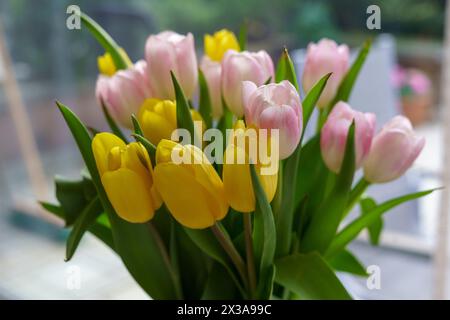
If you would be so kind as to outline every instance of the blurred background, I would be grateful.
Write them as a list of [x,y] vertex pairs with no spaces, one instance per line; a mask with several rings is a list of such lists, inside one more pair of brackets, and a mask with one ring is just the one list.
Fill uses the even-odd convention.
[[[54,104],[55,99],[69,105],[90,127],[107,128],[94,96],[95,82],[98,73],[96,59],[103,51],[87,30],[69,30],[66,26],[67,6],[76,4],[106,29],[134,61],[143,57],[145,41],[149,34],[169,29],[182,33],[193,32],[200,57],[204,33],[212,33],[224,27],[237,32],[244,21],[248,24],[249,50],[265,49],[277,60],[283,46],[289,48],[300,77],[307,43],[327,37],[356,49],[369,37],[374,38],[374,45],[355,87],[350,103],[354,108],[376,113],[379,127],[395,114],[405,114],[427,141],[426,148],[407,175],[395,182],[371,189],[370,193],[379,201],[393,196],[442,185],[443,144],[444,140],[441,101],[444,23],[446,2],[442,0],[343,0],[339,1],[325,0],[223,0],[219,1],[197,0],[184,1],[170,0],[96,0],[0,0],[1,37],[11,58],[0,62],[0,298],[37,299],[146,298],[145,294],[138,288],[117,257],[92,236],[85,235],[75,256],[70,262],[64,262],[66,232],[56,221],[37,218],[35,198],[53,200],[52,178],[57,174],[77,178],[82,162],[67,128]],[[442,294],[442,288],[449,287],[447,274],[450,270],[442,261],[444,246],[437,246],[438,231],[441,226],[439,192],[427,198],[398,207],[385,217],[385,232],[379,247],[369,245],[364,236],[351,247],[365,265],[378,265],[381,271],[381,289],[368,290],[365,279],[340,275],[351,292],[361,299],[417,299],[450,298]],[[380,7],[381,30],[369,30],[366,25],[368,6],[374,4]],[[31,122],[17,126],[15,120],[26,117],[14,106],[22,101]],[[11,69],[19,85],[17,92],[11,82]],[[441,268],[436,268],[437,247],[441,249],[438,258]],[[24,137],[30,132],[36,141],[30,142]],[[79,276],[79,282],[72,284],[73,276]],[[31,161],[24,163],[24,154]]]

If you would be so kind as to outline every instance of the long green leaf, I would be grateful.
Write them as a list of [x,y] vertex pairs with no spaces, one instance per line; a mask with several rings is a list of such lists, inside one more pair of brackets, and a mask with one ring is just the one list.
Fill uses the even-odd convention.
[[67,240],[66,245],[66,256],[65,260],[68,261],[71,259],[76,250],[81,239],[83,235],[88,229],[96,220],[99,215],[101,214],[103,209],[99,200],[97,196],[87,205],[75,222],[70,234]]
[[141,143],[147,151],[151,160],[153,166],[154,165],[156,164],[155,160],[156,154],[156,147],[148,140],[143,136],[139,134],[133,134],[133,136],[136,140],[137,141]]
[[326,86],[327,82],[332,74],[333,73],[328,73],[319,80],[312,88],[308,93],[302,102],[303,112],[303,128],[305,129],[313,111],[315,106],[321,95]]
[[133,125],[134,133],[139,135],[143,136],[143,133],[140,125],[138,120],[134,114],[131,115]]
[[254,164],[250,164],[250,168],[252,181],[253,190],[255,195],[256,207],[254,215],[253,240],[255,262],[259,267],[259,275],[260,283],[258,283],[258,293],[260,294],[264,292],[269,295],[258,297],[262,299],[269,299],[271,290],[263,289],[271,286],[271,282],[273,277],[273,262],[275,254],[276,242],[276,231],[272,210],[258,177]]
[[339,86],[336,94],[334,98],[330,104],[328,110],[328,114],[336,103],[340,101],[348,101],[353,88],[355,82],[363,65],[370,50],[372,41],[369,38],[364,44],[357,57],[353,63],[351,67],[341,82]]
[[190,142],[183,141],[183,144],[194,144],[195,140],[195,128],[191,113],[189,104],[180,85],[173,72],[171,70],[171,75],[176,97],[176,108],[177,124],[177,128],[184,129],[188,130],[191,140]]
[[55,179],[55,188],[56,198],[60,204],[62,208],[64,213],[65,225],[70,227],[75,222],[80,214],[86,206],[88,202],[85,196],[84,191],[84,185],[83,180],[68,180],[64,178],[57,176]]
[[207,82],[205,78],[204,74],[200,68],[199,70],[199,82],[200,92],[199,111],[208,129],[212,127],[212,111],[211,98]]
[[318,299],[325,300],[329,299],[344,300],[352,299],[351,297],[329,266],[318,253],[313,252],[308,254],[296,254],[279,259],[275,263],[276,268],[275,281],[296,294],[302,299]]
[[346,250],[342,250],[327,262],[337,271],[345,272],[360,276],[364,276],[364,277],[368,275],[365,268],[362,264],[350,251]]
[[157,239],[156,235],[151,232],[146,224],[137,224],[129,223],[119,218],[111,204],[103,188],[96,166],[91,146],[91,139],[86,128],[76,115],[67,107],[58,102],[56,102],[78,146],[87,168],[91,176],[104,209],[107,212],[110,222],[116,250],[122,259],[129,272],[146,292],[155,299],[173,299],[177,298],[170,266],[165,258]]
[[110,53],[115,66],[118,70],[122,69],[126,69],[128,66],[128,62],[123,56],[120,51],[120,48],[110,35],[97,23],[91,18],[87,15],[81,12],[81,21],[91,33],[104,49],[106,52]]
[[242,299],[242,297],[234,284],[234,280],[231,278],[229,273],[226,268],[223,267],[223,265],[215,261],[214,261],[209,272],[207,276],[208,277],[203,293],[201,297],[202,300],[229,300]]
[[316,250],[322,253],[328,248],[334,237],[339,226],[342,216],[352,184],[355,168],[355,150],[354,146],[355,142],[355,125],[353,121],[348,132],[344,158],[341,167],[340,172],[336,178],[336,182],[332,191],[320,207],[318,211],[312,216],[309,224],[301,241],[301,252],[308,252]]
[[193,242],[204,252],[213,259],[218,262],[229,272],[230,276],[233,280],[238,288],[243,293],[244,291],[235,273],[234,268],[229,258],[223,249],[218,242],[214,235],[210,229],[205,229],[201,230],[197,229],[184,228],[184,230]]
[[281,56],[277,66],[276,74],[275,78],[276,82],[279,82],[283,80],[287,80],[293,84],[297,91],[299,90],[299,87],[296,74],[294,65],[292,61],[288,52],[287,48],[284,48]]
[[246,50],[247,44],[248,23],[247,21],[246,21],[244,21],[241,25],[239,31],[238,39],[239,43],[240,51],[242,51]]
[[[380,237],[384,222],[382,216],[381,216],[375,220],[371,225],[369,225],[367,229],[369,234],[370,243],[375,246],[379,244]],[[375,208],[377,205],[374,199],[369,197],[367,197],[360,200],[360,204],[361,212],[362,215],[366,214]]]
[[370,225],[383,215],[382,214],[395,207],[405,202],[422,197],[429,194],[438,189],[431,189],[429,190],[413,193],[406,195],[384,202],[365,214],[360,216],[338,233],[331,244],[326,253],[326,257],[333,257],[336,253],[345,248],[347,244],[357,237],[362,230]]

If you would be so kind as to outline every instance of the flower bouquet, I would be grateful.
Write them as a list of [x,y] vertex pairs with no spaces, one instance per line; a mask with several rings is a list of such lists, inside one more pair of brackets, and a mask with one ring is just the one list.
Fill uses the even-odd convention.
[[[71,231],[67,240],[66,261],[71,259],[84,233],[90,232],[115,251],[139,286],[154,299],[351,299],[350,295],[336,276],[336,272],[347,272],[360,276],[367,276],[365,268],[346,247],[363,229],[368,229],[373,243],[377,242],[382,226],[382,215],[399,204],[428,194],[434,190],[423,191],[378,203],[363,194],[371,184],[388,182],[399,177],[409,168],[424,146],[424,139],[415,135],[409,121],[401,116],[394,117],[375,135],[375,114],[354,111],[346,102],[370,48],[370,41],[365,43],[351,66],[348,47],[326,39],[308,46],[306,65],[302,79],[305,96],[301,100],[295,71],[287,50],[283,50],[275,69],[271,58],[265,51],[253,52],[246,51],[245,27],[241,30],[239,40],[231,31],[223,30],[204,37],[204,55],[198,67],[193,34],[182,35],[169,31],[149,36],[145,48],[145,59],[132,64],[126,53],[101,27],[85,14],[81,14],[81,21],[105,49],[106,54],[98,58],[100,74],[96,86],[96,96],[112,132],[101,132],[86,126],[66,105],[56,102],[86,164],[78,180],[55,179],[57,204],[42,202],[43,207],[63,219]],[[315,107],[319,113],[315,135],[307,140],[303,134]],[[348,222],[347,215],[358,203],[361,214]],[[355,182],[355,171],[363,167],[363,177]]]

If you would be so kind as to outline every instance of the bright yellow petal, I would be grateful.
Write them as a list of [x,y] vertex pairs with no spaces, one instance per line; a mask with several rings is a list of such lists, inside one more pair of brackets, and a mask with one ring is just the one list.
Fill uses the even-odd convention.
[[108,76],[112,76],[116,72],[116,68],[113,61],[112,57],[111,57],[110,53],[106,52],[103,56],[99,56],[97,59],[98,67],[100,73],[105,75]]
[[120,169],[112,172],[107,172],[103,175],[101,180],[108,198],[118,215],[125,220],[134,223],[142,223],[150,220],[153,216],[156,205],[152,201],[151,192],[148,188],[148,184],[136,173],[129,169],[125,168]]
[[154,177],[156,186],[158,191],[169,210],[176,220],[181,224],[187,227],[195,229],[202,229],[212,226],[215,222],[215,217],[208,205],[207,198],[208,194],[204,188],[196,181],[192,174],[181,166],[170,163],[162,163],[155,166]]
[[278,179],[278,171],[276,174],[270,175],[262,175],[261,172],[260,168],[257,167],[257,174],[260,182],[263,188],[267,198],[270,203],[274,198],[277,187]]
[[96,163],[100,176],[102,176],[108,169],[108,156],[111,149],[115,147],[124,148],[126,145],[120,138],[111,133],[104,132],[102,133],[96,134],[93,140],[91,145]]
[[226,163],[226,159],[231,159],[239,152],[244,152],[232,144],[228,146],[225,153],[223,169],[222,175],[225,192],[226,197],[231,207],[236,210],[242,212],[251,212],[255,210],[255,199],[252,187],[249,164],[247,160],[244,164],[232,163]]

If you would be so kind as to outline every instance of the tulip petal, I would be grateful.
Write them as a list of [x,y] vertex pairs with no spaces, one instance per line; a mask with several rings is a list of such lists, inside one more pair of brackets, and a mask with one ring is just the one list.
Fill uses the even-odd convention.
[[134,223],[143,223],[149,220],[153,217],[156,205],[153,202],[149,192],[148,185],[141,176],[129,169],[125,168],[122,168],[115,171],[106,172],[101,178],[107,196],[118,215],[125,220]]
[[208,192],[194,180],[190,172],[181,166],[171,163],[163,163],[157,165],[154,172],[155,183],[158,191],[169,210],[174,217],[180,224],[193,229],[200,229],[212,226],[216,221],[213,213],[208,204]]
[[122,140],[115,135],[107,132],[96,134],[92,142],[92,148],[97,167],[101,177],[108,169],[108,155],[111,149],[115,147],[124,148],[126,145]]

